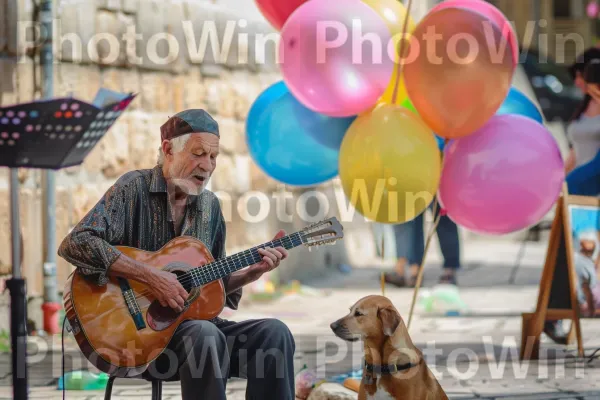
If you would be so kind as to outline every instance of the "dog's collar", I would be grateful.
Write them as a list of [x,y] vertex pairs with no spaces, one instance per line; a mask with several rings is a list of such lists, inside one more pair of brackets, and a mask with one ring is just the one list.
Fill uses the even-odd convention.
[[412,368],[417,366],[419,363],[394,364],[378,365],[370,364],[365,361],[366,372],[370,374],[381,375],[387,375]]

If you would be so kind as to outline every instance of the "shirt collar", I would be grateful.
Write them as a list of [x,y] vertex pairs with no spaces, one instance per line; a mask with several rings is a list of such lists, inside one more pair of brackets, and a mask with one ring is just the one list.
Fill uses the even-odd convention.
[[162,167],[158,165],[153,168],[152,173],[152,177],[150,187],[150,193],[167,193],[167,186],[166,181],[163,174]]

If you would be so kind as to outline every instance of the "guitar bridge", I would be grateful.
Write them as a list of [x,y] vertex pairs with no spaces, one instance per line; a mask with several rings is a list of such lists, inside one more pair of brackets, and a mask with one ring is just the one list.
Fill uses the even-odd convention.
[[146,328],[146,325],[142,314],[136,299],[135,294],[127,280],[123,278],[118,278],[121,290],[129,312],[132,318],[137,330],[140,330]]

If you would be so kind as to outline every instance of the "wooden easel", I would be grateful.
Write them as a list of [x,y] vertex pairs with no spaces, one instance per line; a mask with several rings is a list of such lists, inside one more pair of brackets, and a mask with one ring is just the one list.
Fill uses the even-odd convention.
[[573,256],[573,242],[569,209],[569,204],[588,205],[596,199],[577,196],[570,196],[565,185],[557,204],[555,216],[552,226],[545,263],[541,279],[536,312],[522,314],[522,331],[520,360],[539,359],[540,336],[543,331],[545,321],[552,321],[570,319],[573,323],[566,343],[571,344],[576,336],[578,348],[578,354],[581,358],[584,354],[580,321],[580,314],[576,286],[577,278]]

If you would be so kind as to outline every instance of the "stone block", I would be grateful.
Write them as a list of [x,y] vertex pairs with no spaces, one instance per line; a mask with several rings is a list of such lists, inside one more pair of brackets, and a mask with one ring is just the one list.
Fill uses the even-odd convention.
[[146,71],[141,73],[141,102],[142,108],[146,111],[171,112],[174,110],[173,103],[173,75],[165,72],[148,72]]
[[[41,276],[39,276],[40,268],[43,261],[43,249],[42,240],[43,230],[40,222],[42,219],[40,194],[38,190],[27,188],[22,188],[19,191],[19,205],[20,227],[24,249],[21,266],[22,274],[27,280],[28,290],[28,294],[33,295],[40,293],[40,286]],[[10,273],[12,270],[12,246],[10,212],[10,202],[4,201],[0,203],[0,274]],[[0,189],[0,197],[9,199],[9,187]]]
[[17,103],[16,98],[16,88],[15,84],[17,71],[17,67],[16,58],[0,58],[0,75],[2,78],[0,81],[0,104],[5,106]]
[[137,12],[139,5],[140,0],[122,0],[122,10],[123,12],[132,14]]
[[246,149],[244,127],[244,123],[228,118],[218,118],[219,127],[221,132],[220,146],[223,152],[231,154],[247,153]]
[[268,191],[273,190],[279,186],[278,182],[267,175],[253,160],[250,164],[250,177],[251,183],[250,183],[252,190],[264,191],[264,192]]
[[214,191],[221,191],[233,197],[239,195],[246,193],[250,188],[250,160],[248,156],[240,155],[231,156],[226,154],[221,154],[217,162],[217,168],[214,173],[212,179],[212,187]]
[[141,169],[155,167],[158,155],[158,151],[160,144],[160,127],[168,118],[168,114],[152,114],[136,111],[131,113],[129,120],[129,158],[131,162],[131,168]]
[[[138,95],[141,91],[141,79],[139,71],[136,69],[124,69],[120,70],[121,74],[121,91],[125,93],[131,92]],[[140,106],[140,101],[137,97],[130,105],[131,109],[134,109]]]
[[172,106],[173,110],[177,112],[183,110],[185,106],[185,87],[187,83],[185,76],[181,75],[176,75],[172,80],[172,96],[173,94],[172,102]]
[[202,75],[199,68],[195,66],[191,66],[187,73],[183,87],[184,105],[185,108],[205,108],[207,107],[205,103],[206,99],[206,88],[203,82]]
[[21,60],[17,67],[17,74],[16,79],[18,80],[16,83],[18,91],[18,95],[16,99],[17,103],[29,102],[40,98],[42,94],[40,89],[35,87],[35,82],[42,82],[41,80],[42,76],[40,68],[35,68],[33,60],[29,58]]
[[[171,53],[174,59],[169,58],[169,69],[177,73],[182,73],[189,68],[187,53],[187,44],[182,21],[185,21],[186,15],[184,5],[184,0],[171,0],[167,2],[168,11],[166,14],[166,26],[158,33],[160,34],[164,33],[172,36],[172,47],[173,53]],[[168,50],[164,52],[164,57],[169,56]],[[166,39],[161,42],[167,43]]]
[[234,118],[236,115],[236,101],[237,94],[234,85],[230,78],[231,74],[225,74],[218,79],[212,78],[207,78],[203,81],[205,85],[207,94],[206,103],[209,112],[216,113],[221,117],[226,118]]
[[130,114],[126,113],[120,118],[117,121],[105,135],[88,156],[84,162],[84,166],[86,170],[90,175],[101,174],[100,178],[116,179],[130,169],[131,165],[131,161],[129,151],[129,140]]
[[186,63],[184,53],[185,42],[182,22],[184,18],[184,8],[181,0],[145,0],[140,2],[136,20],[136,32],[142,35],[140,40],[142,50],[140,55],[142,59],[141,68],[156,70],[179,71],[184,70]]
[[128,55],[127,41],[122,40],[128,31],[128,27],[134,27],[134,21],[132,17],[119,12],[114,12],[103,10],[98,10],[96,17],[96,25],[97,33],[96,39],[88,50],[93,61],[101,65],[120,66],[132,65],[136,59],[131,59]]
[[85,101],[91,102],[100,88],[101,78],[99,67],[95,65],[91,65],[67,63],[62,63],[58,67],[54,77],[54,83],[55,97],[71,95]]
[[193,0],[185,0],[183,6],[185,18],[182,22],[182,27],[185,40],[185,49],[188,60],[191,64],[198,64],[202,65],[211,64],[222,64],[225,58],[222,56],[221,45],[223,42],[217,22],[218,16],[221,11],[220,7],[214,4]]
[[[56,22],[56,27],[58,34],[59,42],[54,45],[61,61],[65,61],[79,63],[88,63],[92,62],[92,57],[95,53],[93,49],[98,47],[95,43],[102,35],[96,36],[97,32],[96,21],[96,5],[95,0],[82,0],[75,2],[66,2],[60,7]],[[89,52],[89,46],[93,48]]]
[[7,38],[8,32],[7,34],[8,23],[6,22],[7,2],[3,0],[0,4],[0,53],[6,51],[7,43],[8,45]]
[[36,24],[33,20],[33,0],[14,0],[5,2],[4,19],[1,23],[5,26],[6,38],[6,49],[10,55],[16,55],[20,56],[24,55],[26,50],[34,48],[37,44],[34,39],[33,35],[35,30]]
[[96,2],[98,9],[104,9],[114,11],[118,11],[122,10],[123,6],[122,2],[124,1],[122,0],[96,0]]

